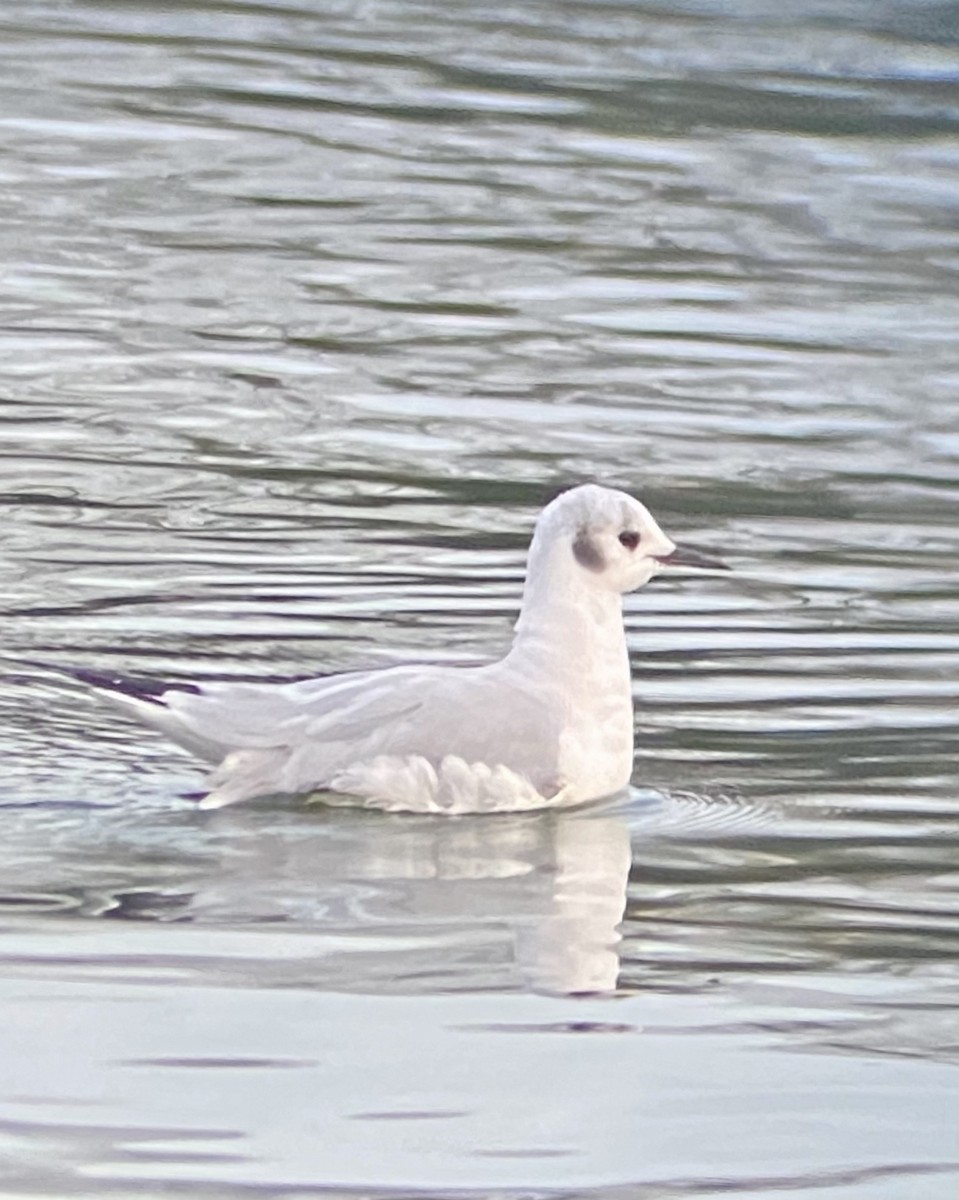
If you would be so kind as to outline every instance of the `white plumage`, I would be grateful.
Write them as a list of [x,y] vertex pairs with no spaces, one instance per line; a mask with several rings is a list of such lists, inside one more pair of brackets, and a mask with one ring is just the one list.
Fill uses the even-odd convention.
[[343,674],[286,684],[219,683],[141,692],[127,682],[84,674],[114,704],[215,765],[201,807],[214,808],[264,794],[328,792],[327,801],[406,811],[456,813],[567,806],[618,792],[629,780],[634,755],[630,673],[622,617],[622,594],[644,584],[665,565],[722,566],[691,552],[677,551],[644,506],[626,493],[586,484],[562,494],[541,512],[531,545],[522,606],[512,647],[502,660],[476,667],[415,665]]

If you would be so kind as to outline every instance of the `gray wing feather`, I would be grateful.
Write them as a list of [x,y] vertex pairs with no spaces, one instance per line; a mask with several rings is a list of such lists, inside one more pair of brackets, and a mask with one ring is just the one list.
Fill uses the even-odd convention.
[[233,750],[279,748],[308,738],[318,742],[335,742],[348,738],[361,738],[371,729],[415,708],[419,702],[415,697],[423,668],[414,673],[407,667],[318,679],[284,685],[266,684],[215,684],[202,687],[197,694],[170,692],[162,697],[169,710],[194,737],[205,739],[220,748],[220,756]]

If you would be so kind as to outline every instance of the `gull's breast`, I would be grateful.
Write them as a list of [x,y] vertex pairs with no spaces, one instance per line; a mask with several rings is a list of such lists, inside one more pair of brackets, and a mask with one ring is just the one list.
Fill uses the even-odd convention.
[[631,696],[611,693],[580,709],[577,718],[561,733],[559,741],[559,773],[571,791],[575,791],[583,801],[613,794],[626,786],[632,773],[634,748],[634,726]]

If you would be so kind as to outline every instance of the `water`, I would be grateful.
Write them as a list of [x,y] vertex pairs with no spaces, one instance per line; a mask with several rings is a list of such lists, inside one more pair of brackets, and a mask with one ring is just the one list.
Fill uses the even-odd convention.
[[[3,13],[0,82],[0,434],[3,834],[0,856],[0,1194],[14,1196],[530,1196],[952,1200],[959,1175],[959,806],[956,785],[959,611],[954,13],[939,2],[546,3],[138,3],[26,1]],[[198,814],[177,798],[199,780],[190,760],[24,660],[60,661],[172,678],[274,677],[427,657],[456,663],[499,653],[509,636],[533,514],[559,486],[593,478],[637,491],[674,535],[728,556],[730,577],[658,582],[626,602],[640,742],[632,794],[584,811],[441,821],[283,804]]]

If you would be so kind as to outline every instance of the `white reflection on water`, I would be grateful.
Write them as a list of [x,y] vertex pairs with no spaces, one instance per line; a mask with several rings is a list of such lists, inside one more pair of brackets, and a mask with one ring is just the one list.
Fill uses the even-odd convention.
[[[192,1189],[207,1185],[260,1187],[595,1188],[616,1184],[709,1194],[710,1180],[731,1180],[741,1190],[866,1187],[889,1176],[946,1200],[957,1168],[943,1149],[954,1135],[956,1068],[943,1044],[957,1017],[946,963],[895,974],[802,969],[803,959],[849,940],[842,926],[833,940],[804,918],[807,889],[785,884],[816,824],[771,820],[737,798],[635,796],[627,807],[485,818],[412,818],[343,810],[253,807],[201,815],[190,809],[8,810],[10,883],[0,937],[4,1023],[0,1032],[0,1140],[16,1165],[14,1177],[50,1196],[71,1195],[78,1185]],[[616,989],[626,891],[633,907],[629,921],[630,991]],[[861,825],[834,844],[855,870]],[[47,855],[17,856],[16,845],[42,842]],[[686,961],[664,972],[664,941]]]
[[[42,810],[8,811],[12,842],[0,895],[0,911],[19,914],[68,912],[110,919],[115,931],[128,920],[148,922],[151,961],[176,963],[174,931],[184,922],[246,929],[251,948],[259,945],[259,978],[290,981],[290,965],[275,947],[287,945],[300,925],[328,938],[312,979],[336,990],[520,987],[560,994],[601,993],[616,989],[619,966],[618,948],[631,858],[631,830],[623,812],[602,809],[496,818],[388,818],[336,810],[307,813],[261,807],[200,817],[191,812],[141,814],[67,812],[52,816]],[[38,840],[58,847],[59,867],[51,870],[48,857],[31,852]],[[239,984],[246,976],[242,962],[219,967]]]

